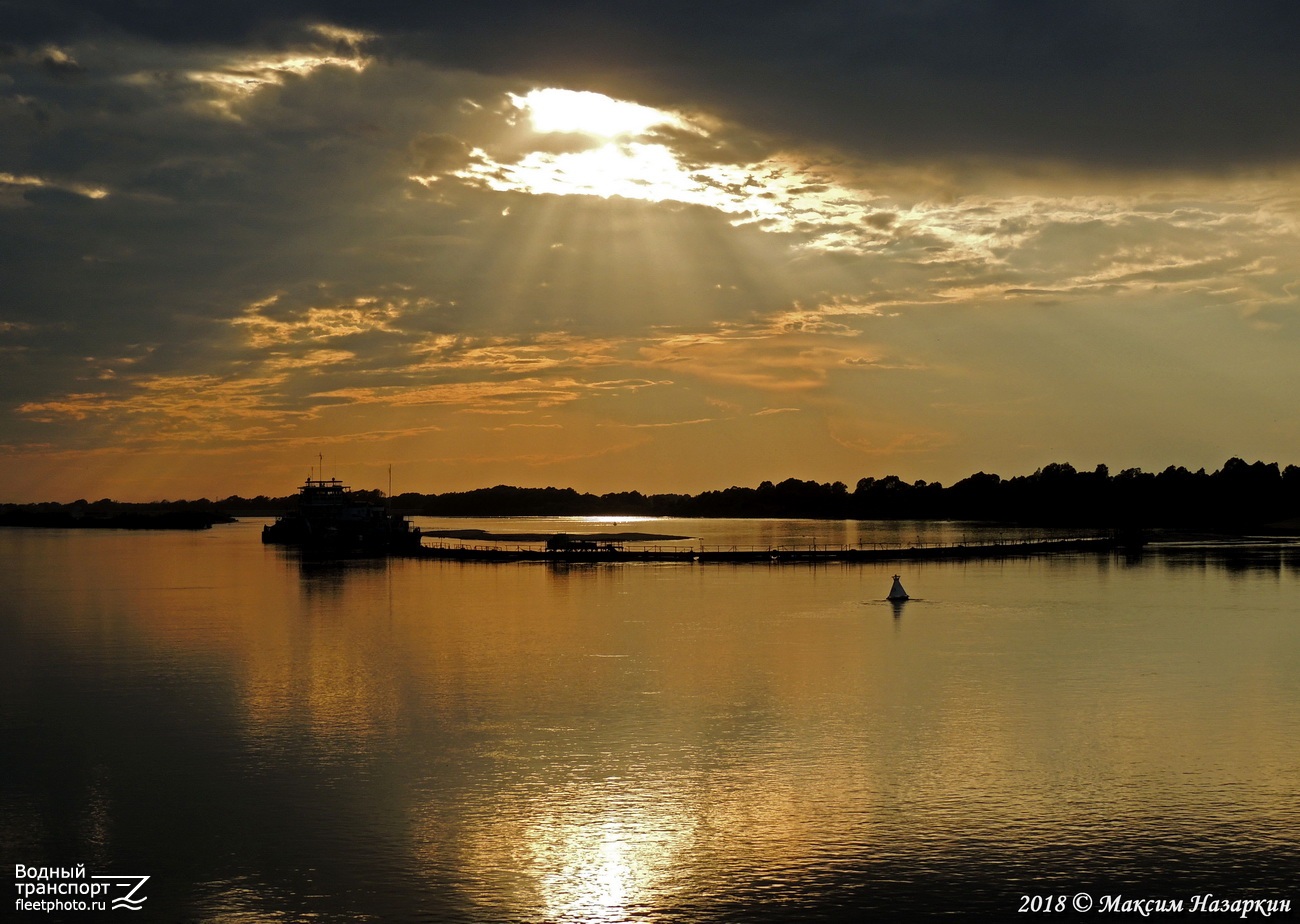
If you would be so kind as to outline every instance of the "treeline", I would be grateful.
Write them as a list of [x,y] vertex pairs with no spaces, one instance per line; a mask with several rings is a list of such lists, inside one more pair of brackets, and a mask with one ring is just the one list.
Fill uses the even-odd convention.
[[0,504],[0,526],[64,528],[139,529],[174,529],[193,530],[210,528],[213,524],[233,522],[234,518],[223,510],[218,503],[209,500],[142,503],[125,503],[106,499],[90,502],[83,499],[70,503]]
[[428,495],[409,493],[392,498],[395,508],[430,516],[598,516],[775,517],[854,519],[967,519],[1045,525],[1080,525],[1120,528],[1159,526],[1238,528],[1300,518],[1300,467],[1232,459],[1213,473],[1171,466],[1156,474],[1128,468],[1112,476],[1104,464],[1091,471],[1079,471],[1067,463],[1051,463],[1030,475],[1007,478],[980,472],[949,486],[921,481],[909,483],[894,475],[859,480],[851,492],[844,482],[822,483],[789,479],[775,484],[766,480],[756,488],[735,487],[698,494],[644,494],[634,491],[597,495],[566,489],[499,486],[470,491]]
[[[1082,472],[1067,463],[1052,463],[1028,475],[1008,478],[980,472],[946,487],[938,482],[907,482],[895,475],[860,479],[851,491],[843,482],[823,483],[793,479],[691,494],[644,494],[634,491],[597,495],[566,488],[524,488],[501,485],[463,492],[437,494],[403,493],[392,498],[392,510],[410,515],[444,516],[614,516],[869,519],[965,519],[1036,525],[1073,525],[1112,528],[1175,527],[1240,529],[1300,519],[1300,467],[1232,458],[1214,473],[1171,466],[1156,474],[1128,468],[1112,476],[1105,464]],[[274,515],[295,507],[295,496],[232,496],[221,500],[171,501],[143,504],[80,500],[70,504],[0,505],[0,525],[160,526],[223,521],[231,516]],[[384,504],[383,491],[354,491],[355,495],[372,503]]]

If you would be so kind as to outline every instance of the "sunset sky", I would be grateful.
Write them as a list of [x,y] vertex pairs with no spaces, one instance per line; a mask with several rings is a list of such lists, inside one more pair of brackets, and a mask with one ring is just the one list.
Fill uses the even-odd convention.
[[167,498],[290,493],[316,463],[358,487],[387,487],[433,493],[502,484],[688,492],[790,477],[852,483],[864,476],[953,481],[978,470],[1023,475],[1045,464],[1217,468],[1230,456],[1300,464],[1300,5],[1292,2],[943,0],[780,3],[355,3],[338,0],[201,3],[2,0],[0,33],[0,501]]

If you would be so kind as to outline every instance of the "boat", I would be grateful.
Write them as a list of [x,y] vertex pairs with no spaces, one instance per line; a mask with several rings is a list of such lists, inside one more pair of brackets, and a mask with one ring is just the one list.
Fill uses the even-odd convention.
[[893,582],[886,599],[895,602],[900,602],[908,600],[909,596],[901,584],[899,575],[895,574],[893,577]]
[[337,478],[309,478],[298,489],[297,508],[277,518],[276,522],[263,526],[262,543],[296,546],[306,549],[342,554],[385,554],[419,549],[422,533],[403,516],[391,514],[385,507],[354,491]]

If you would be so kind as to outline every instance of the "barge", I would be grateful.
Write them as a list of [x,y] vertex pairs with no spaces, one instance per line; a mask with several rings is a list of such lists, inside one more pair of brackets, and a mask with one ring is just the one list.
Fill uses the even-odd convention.
[[421,532],[403,516],[391,514],[386,508],[352,490],[340,480],[308,477],[298,491],[296,508],[263,527],[262,543],[293,546],[312,551],[352,555],[416,553],[421,544]]

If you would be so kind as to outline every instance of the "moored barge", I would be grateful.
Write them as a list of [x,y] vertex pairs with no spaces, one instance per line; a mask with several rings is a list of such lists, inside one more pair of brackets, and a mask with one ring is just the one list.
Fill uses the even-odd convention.
[[354,491],[337,478],[309,478],[298,488],[297,507],[263,528],[262,543],[295,546],[309,550],[341,554],[368,554],[411,553],[420,547],[422,533],[403,516],[392,514],[383,506]]

